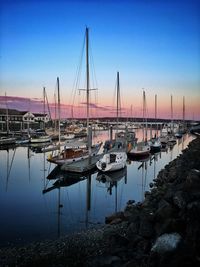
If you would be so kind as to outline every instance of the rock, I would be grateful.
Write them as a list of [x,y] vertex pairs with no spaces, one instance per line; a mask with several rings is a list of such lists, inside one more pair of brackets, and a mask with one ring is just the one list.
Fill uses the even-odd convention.
[[158,209],[155,213],[156,220],[160,221],[164,221],[170,217],[173,216],[174,210],[170,203],[166,201],[163,198],[159,203]]
[[176,207],[180,209],[184,209],[186,206],[186,204],[188,200],[187,194],[181,191],[177,191],[179,192],[176,192],[176,194],[173,198],[173,202]]
[[151,182],[149,185],[150,188],[153,188],[154,184]]
[[154,231],[152,221],[151,223],[148,219],[144,218],[140,221],[139,233],[142,237],[149,238],[153,235]]
[[121,223],[122,221],[122,219],[120,218],[117,218],[113,219],[110,223],[110,225],[117,224]]
[[181,237],[178,233],[172,233],[170,234],[164,234],[157,238],[157,239],[151,250],[152,252],[163,253],[170,251],[172,251],[176,249],[182,238]]
[[135,222],[131,222],[127,230],[128,236],[130,236],[131,237],[139,232],[139,225],[140,227],[139,217],[138,220],[133,221]]
[[200,189],[200,172],[198,170],[194,169],[190,171],[186,178],[185,185],[184,183],[185,189],[184,187],[185,191],[192,191],[190,190],[199,191]]
[[127,205],[131,205],[135,203],[135,200],[128,200]]
[[121,261],[119,257],[110,255],[102,255],[104,256],[99,256],[94,259],[94,260],[90,262],[90,266],[93,267],[93,266],[97,267],[108,266],[119,266],[121,265]]
[[124,213],[122,212],[117,212],[105,218],[105,223],[108,224],[117,219],[119,219],[123,220],[124,218]]

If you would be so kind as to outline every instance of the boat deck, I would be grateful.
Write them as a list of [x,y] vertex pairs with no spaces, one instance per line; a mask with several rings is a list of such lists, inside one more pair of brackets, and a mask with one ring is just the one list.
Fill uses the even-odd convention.
[[102,156],[102,154],[98,154],[100,155],[93,156],[76,162],[74,162],[70,164],[65,164],[61,166],[61,170],[64,170],[69,172],[73,172],[82,173],[87,172],[95,168],[96,167],[96,163]]

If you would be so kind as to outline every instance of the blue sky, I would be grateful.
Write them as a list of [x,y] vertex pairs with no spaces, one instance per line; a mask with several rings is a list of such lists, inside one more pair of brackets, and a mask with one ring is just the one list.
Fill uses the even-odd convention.
[[49,1],[19,1],[4,0],[0,2],[1,7],[0,22],[0,96],[7,92],[7,95],[35,98],[42,97],[42,87],[46,86],[47,92],[51,101],[55,90],[56,77],[60,76],[62,102],[66,104],[70,103],[73,85],[83,43],[84,33],[86,24],[90,29],[90,37],[96,75],[98,83],[98,102],[101,107],[112,105],[116,79],[116,72],[120,71],[121,94],[123,98],[123,106],[129,109],[133,104],[135,115],[140,114],[140,110],[142,98],[142,87],[146,90],[149,113],[153,112],[153,104],[154,95],[158,93],[158,104],[161,115],[169,116],[170,112],[170,94],[173,94],[175,114],[180,115],[182,97],[186,96],[186,106],[190,112],[189,116],[194,113],[200,117],[199,103],[200,97],[200,1],[176,1],[148,0],[126,1]]

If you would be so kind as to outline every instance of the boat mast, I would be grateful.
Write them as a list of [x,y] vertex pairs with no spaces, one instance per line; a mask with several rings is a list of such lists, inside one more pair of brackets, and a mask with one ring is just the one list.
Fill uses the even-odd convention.
[[158,129],[157,116],[157,94],[155,94],[155,122],[157,123],[156,126],[156,137],[158,134]]
[[173,127],[174,129],[173,120],[173,99],[171,94],[171,120],[172,126],[170,127],[172,127],[171,131],[173,134],[173,129],[174,131]]
[[119,106],[120,96],[120,91],[119,76],[119,72],[117,72],[117,133],[118,131],[119,116],[119,108],[120,104]]
[[43,128],[45,131],[45,87],[43,87],[43,120],[44,124]]
[[90,88],[89,77],[90,79],[89,72],[89,30],[87,26],[86,28],[86,86],[87,102],[87,133],[89,136],[89,92]]
[[8,110],[7,97],[6,93],[5,91],[5,95],[6,109],[6,126],[7,136],[9,133],[9,121]]
[[60,90],[59,77],[57,77],[57,83],[58,97],[58,124],[59,138],[59,150],[60,148]]
[[57,112],[56,108],[57,110],[56,103],[56,93],[54,93],[54,104],[55,102],[54,111],[54,117],[55,115],[54,122],[55,122],[54,127],[54,132],[56,132],[57,128],[56,130],[57,126]]
[[185,121],[185,96],[183,96],[183,124]]
[[90,127],[89,126],[89,115],[90,117],[89,110],[89,93],[91,89],[90,88],[90,81],[89,64],[89,30],[87,26],[86,29],[86,86],[87,104],[87,142],[88,146],[89,154],[91,154],[92,138],[92,131]]
[[144,140],[147,141],[147,125],[146,110],[146,99],[145,92],[143,89],[143,125],[145,121],[145,127],[143,127],[143,142]]
[[145,142],[147,142],[147,120],[146,107],[146,95],[144,90],[144,108],[145,122]]
[[173,122],[173,99],[171,94],[171,119]]
[[155,121],[157,118],[157,93],[155,96]]
[[89,116],[90,118],[89,109],[89,92],[92,90],[98,90],[96,89],[90,89],[90,80],[89,63],[89,29],[90,28],[86,27],[86,32],[85,36],[86,40],[86,89],[80,89],[78,90],[82,90],[86,91],[87,101],[87,140],[89,152],[89,154],[91,153],[92,137],[91,127],[89,127]]

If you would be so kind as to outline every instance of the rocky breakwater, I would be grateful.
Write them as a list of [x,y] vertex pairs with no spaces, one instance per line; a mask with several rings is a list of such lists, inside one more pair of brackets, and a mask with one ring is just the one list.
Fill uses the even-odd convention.
[[110,241],[112,256],[117,256],[119,261],[119,266],[171,266],[189,266],[200,266],[200,138],[194,139],[178,158],[171,162],[162,170],[150,185],[152,187],[151,192],[145,192],[145,199],[143,203],[138,203],[128,202],[124,212],[108,217],[107,222],[111,224],[120,223],[126,225],[123,235],[116,232],[110,235]]
[[0,266],[83,266],[94,267],[106,266],[141,267],[168,266],[173,267],[200,266],[200,138],[194,139],[178,158],[168,164],[158,175],[156,179],[150,184],[151,190],[145,193],[145,200],[141,203],[136,203],[132,200],[128,201],[127,205],[124,211],[112,215],[106,218],[106,224],[103,228],[91,230],[58,240],[33,244],[23,248],[5,248],[0,250]]

